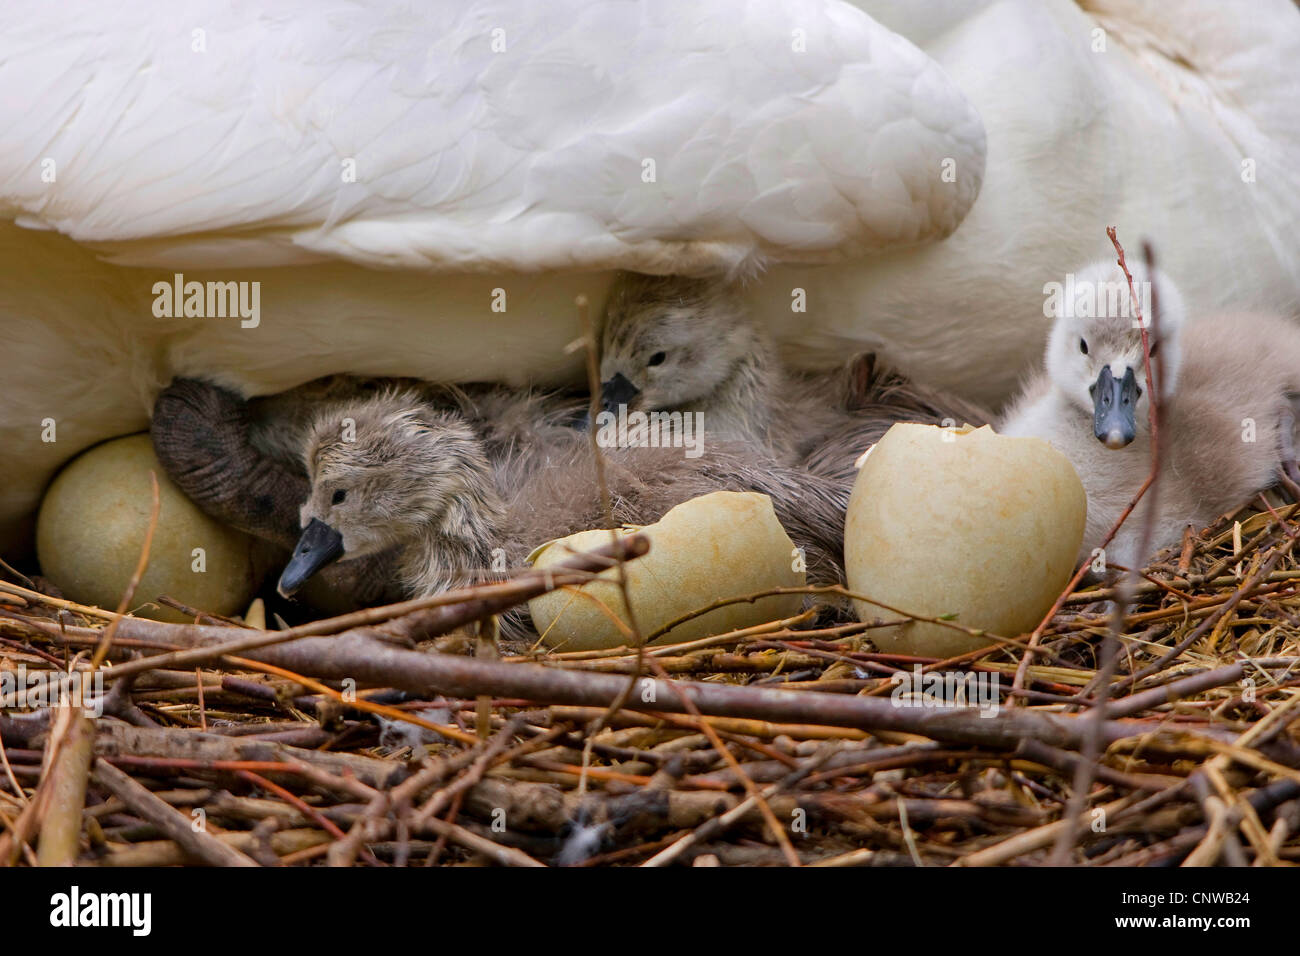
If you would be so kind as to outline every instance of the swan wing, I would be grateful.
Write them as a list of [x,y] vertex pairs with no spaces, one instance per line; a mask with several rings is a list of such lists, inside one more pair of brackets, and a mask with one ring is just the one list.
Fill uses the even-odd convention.
[[984,170],[985,135],[980,116],[936,63],[911,43],[840,0],[599,2],[595,0],[373,0],[365,5],[343,0],[139,0],[132,2],[8,0],[0,13],[0,213],[29,228],[56,229],[116,264],[193,268],[274,265],[341,259],[372,267],[465,272],[621,267],[657,272],[704,273],[771,261],[824,262],[944,237],[957,227],[977,196]]

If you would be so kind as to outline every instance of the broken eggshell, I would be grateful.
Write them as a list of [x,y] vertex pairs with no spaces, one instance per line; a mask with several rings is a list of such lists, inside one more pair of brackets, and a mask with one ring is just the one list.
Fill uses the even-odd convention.
[[[907,613],[937,618],[953,615],[952,622],[1005,637],[1015,637],[1036,628],[1071,576],[1083,534],[1088,500],[1071,462],[1042,439],[998,435],[989,427],[959,429],[901,422],[892,427],[863,460],[848,505],[845,530],[846,579],[850,590]],[[871,630],[871,638],[882,651],[945,659],[994,642],[936,623],[912,621],[894,627]],[[898,619],[900,614],[867,601],[854,600],[861,621]]]
[[[717,601],[778,587],[802,586],[806,579],[800,555],[774,513],[770,498],[756,492],[713,492],[675,506],[653,525],[619,531],[623,536],[639,531],[651,541],[649,553],[625,565],[629,597],[638,627],[645,636],[681,616]],[[617,579],[617,568],[610,568],[582,587],[559,589],[528,602],[534,624],[546,646],[569,651],[617,647],[630,642],[599,605],[601,601],[626,624],[629,618]],[[718,608],[682,624],[650,643],[656,645],[679,643],[798,614],[803,598],[797,594],[771,596]],[[539,569],[555,565],[575,554],[610,544],[611,530],[589,530],[549,542],[534,551],[529,560]]]

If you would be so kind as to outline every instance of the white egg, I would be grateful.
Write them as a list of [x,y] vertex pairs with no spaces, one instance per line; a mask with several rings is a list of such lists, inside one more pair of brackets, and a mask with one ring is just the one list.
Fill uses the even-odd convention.
[[[777,587],[803,586],[806,577],[801,559],[775,514],[769,497],[757,493],[713,492],[672,507],[657,523],[637,529],[650,539],[650,553],[625,565],[630,601],[637,626],[646,635],[685,614],[722,599],[742,596]],[[565,651],[615,647],[629,642],[601,607],[602,602],[626,624],[629,616],[616,579],[617,569],[609,569],[588,585],[551,592],[528,602],[535,626],[548,646]],[[652,644],[674,644],[798,614],[802,595],[771,596],[716,609],[675,627]],[[574,554],[611,543],[609,530],[590,530],[547,543],[532,554],[534,566],[547,568]]]
[[[846,578],[850,590],[907,613],[937,618],[952,614],[954,623],[1013,638],[1035,628],[1072,575],[1084,528],[1088,500],[1071,462],[1041,439],[1000,436],[989,427],[957,429],[901,422],[892,426],[861,466],[849,504],[845,532]],[[935,623],[912,621],[893,627],[870,631],[871,638],[883,651],[943,658],[994,643]],[[861,620],[898,620],[899,614],[868,601],[854,601]]]

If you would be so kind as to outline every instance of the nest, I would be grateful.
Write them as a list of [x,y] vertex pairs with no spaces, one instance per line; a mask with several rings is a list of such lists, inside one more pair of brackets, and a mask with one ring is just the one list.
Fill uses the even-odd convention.
[[[844,621],[842,594],[812,592],[810,610],[796,617],[676,646],[566,653],[531,648],[500,658],[489,626],[493,615],[552,587],[579,584],[612,562],[643,554],[642,538],[580,556],[548,572],[276,631],[194,613],[195,624],[164,624],[77,605],[16,584],[0,583],[0,670],[50,689],[101,662],[106,689],[98,721],[66,703],[0,717],[0,861],[104,865],[808,865],[835,866],[1281,864],[1300,859],[1299,618],[1296,506],[1262,496],[1263,508],[1230,515],[1153,562],[1116,616],[1114,585],[1069,590],[1040,629],[946,662],[876,652],[870,634],[885,621]],[[995,713],[897,692],[927,674],[943,675],[946,688],[997,678]]]

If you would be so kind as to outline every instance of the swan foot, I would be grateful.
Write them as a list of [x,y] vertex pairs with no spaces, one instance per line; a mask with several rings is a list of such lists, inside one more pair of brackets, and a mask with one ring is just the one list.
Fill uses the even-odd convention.
[[249,416],[247,402],[235,392],[198,379],[177,379],[157,396],[151,426],[151,436],[157,457],[173,482],[206,513],[224,523],[284,547],[291,547],[298,536],[298,505],[307,498],[307,479],[286,465],[258,454],[248,441]]

